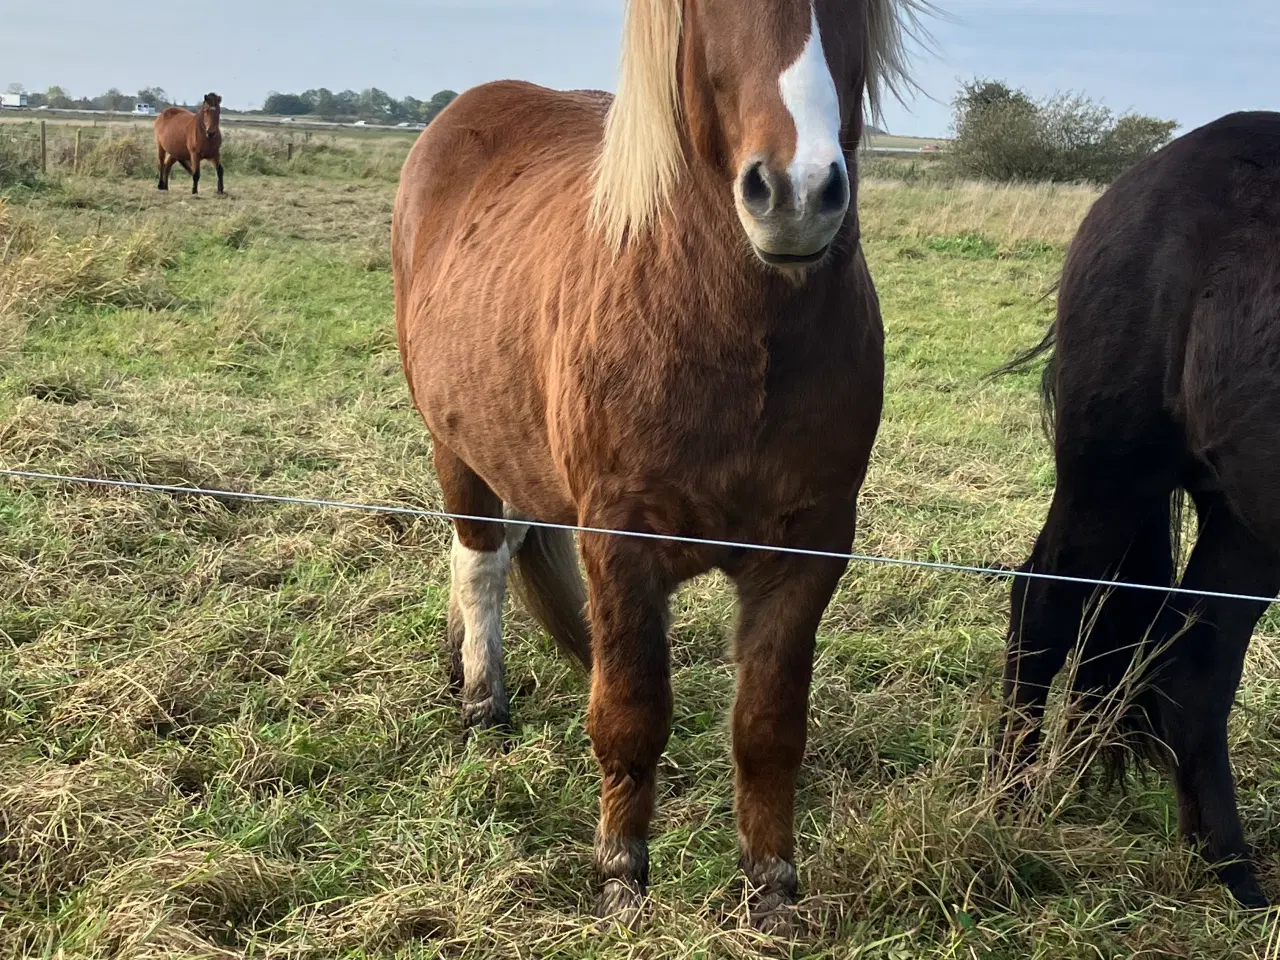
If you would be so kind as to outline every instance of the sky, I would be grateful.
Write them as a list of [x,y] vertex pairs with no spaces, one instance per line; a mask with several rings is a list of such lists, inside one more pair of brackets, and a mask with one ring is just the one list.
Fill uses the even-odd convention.
[[[227,108],[258,107],[268,92],[378,87],[396,96],[428,97],[441,88],[459,90],[488,80],[515,77],[555,87],[613,88],[623,0],[322,0],[228,0],[189,7],[135,0],[64,0],[58,3],[0,0],[0,88],[16,81],[35,91],[59,84],[76,96],[160,86],[177,99],[193,102],[211,89],[222,94]],[[1236,109],[1280,109],[1280,1],[1238,0],[1228,4],[1189,0],[937,0],[949,18],[928,21],[934,43],[914,56],[914,76],[923,93],[885,108],[886,127],[898,135],[945,136],[950,127],[949,103],[961,81],[979,77],[1003,80],[1038,97],[1069,90],[1086,94],[1119,112],[1132,111],[1178,121],[1182,132]]]

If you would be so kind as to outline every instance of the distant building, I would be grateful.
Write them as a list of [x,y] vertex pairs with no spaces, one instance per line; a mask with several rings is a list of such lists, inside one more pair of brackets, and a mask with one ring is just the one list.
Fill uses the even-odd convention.
[[23,109],[28,107],[28,99],[26,94],[16,93],[4,93],[0,95],[0,108],[13,109]]

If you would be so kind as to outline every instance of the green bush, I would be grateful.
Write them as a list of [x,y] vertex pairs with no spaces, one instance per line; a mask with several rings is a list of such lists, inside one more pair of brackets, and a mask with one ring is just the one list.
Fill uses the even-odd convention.
[[1033,181],[1109,183],[1130,166],[1169,142],[1177,122],[1131,114],[1117,116],[1110,110],[1080,95],[1062,94],[1036,101],[1024,92],[997,81],[977,80],[963,85],[954,102],[954,138],[946,160],[956,176],[1003,182]]

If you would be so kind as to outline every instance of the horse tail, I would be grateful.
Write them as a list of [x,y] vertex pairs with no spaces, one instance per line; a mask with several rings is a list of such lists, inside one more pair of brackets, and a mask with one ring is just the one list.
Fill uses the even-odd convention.
[[[1041,377],[1040,391],[1042,404],[1041,417],[1043,430],[1050,439],[1054,437],[1056,420],[1056,371],[1055,354],[1057,325],[1056,318],[1049,326],[1045,334],[1037,344],[1016,356],[990,373],[986,379],[994,379],[1013,373],[1022,372],[1043,356],[1046,362]],[[1060,280],[1055,282],[1036,302],[1042,302],[1058,291]]]
[[592,658],[589,626],[585,614],[587,596],[577,562],[577,552],[571,531],[532,526],[514,557],[512,584],[526,608],[550,635],[561,652],[587,671],[591,669]]

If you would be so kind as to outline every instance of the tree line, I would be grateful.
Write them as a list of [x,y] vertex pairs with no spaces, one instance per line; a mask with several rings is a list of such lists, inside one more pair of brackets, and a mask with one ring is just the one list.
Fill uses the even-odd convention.
[[357,119],[391,123],[406,122],[429,123],[458,95],[454,90],[441,90],[427,100],[420,100],[410,95],[400,100],[375,87],[361,92],[346,90],[335,93],[323,87],[298,93],[270,92],[262,107],[261,113],[279,116],[307,116],[319,119]]
[[[458,95],[455,91],[443,89],[424,101],[409,95],[399,100],[376,87],[362,91],[344,90],[336,93],[324,88],[311,89],[299,94],[271,92],[258,112],[266,115],[308,117],[327,120],[362,120],[389,123],[409,122],[428,123]],[[25,94],[30,108],[73,109],[132,112],[136,103],[149,103],[159,111],[174,105],[193,109],[195,105],[176,101],[162,87],[148,87],[129,94],[114,87],[99,96],[74,98],[63,86],[53,86],[41,92],[27,90],[21,83],[9,84],[8,93]]]
[[150,103],[159,111],[173,105],[189,107],[194,105],[176,102],[160,87],[143,88],[135,93],[126,93],[114,87],[103,94],[93,97],[73,97],[64,87],[54,85],[42,92],[27,90],[20,82],[8,85],[7,92],[26,95],[28,106],[32,108],[45,107],[52,109],[77,109],[132,112],[136,103]]

